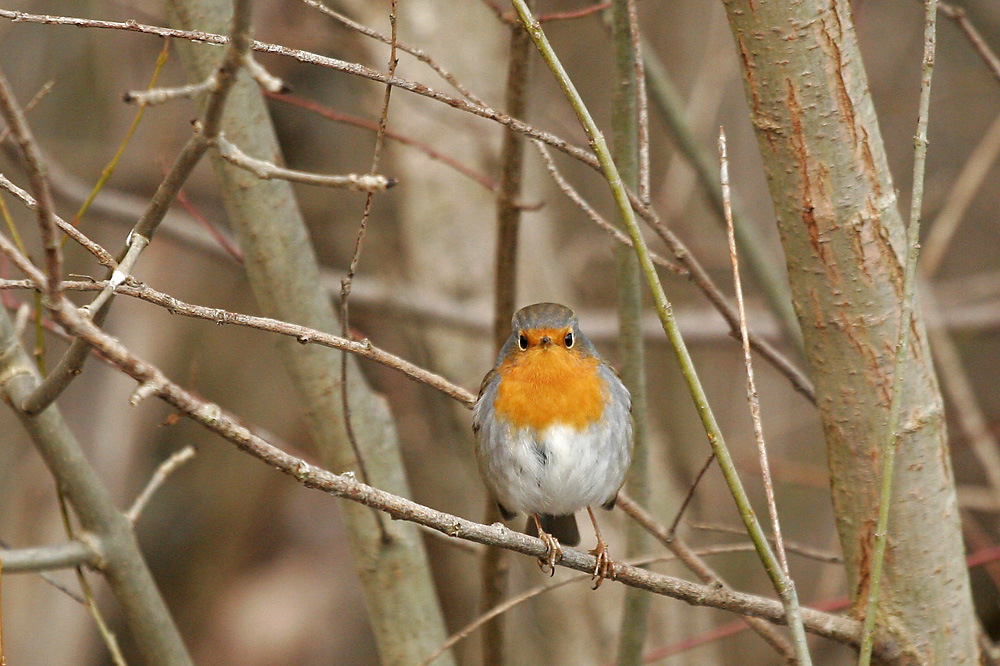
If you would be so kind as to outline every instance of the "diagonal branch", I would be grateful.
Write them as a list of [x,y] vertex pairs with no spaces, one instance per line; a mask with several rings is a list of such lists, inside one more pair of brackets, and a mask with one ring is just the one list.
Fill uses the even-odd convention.
[[46,296],[51,299],[59,298],[61,290],[62,254],[54,211],[54,204],[40,151],[21,109],[5,76],[0,71],[0,111],[20,149],[37,204],[36,210],[45,258],[46,279],[44,283]]
[[[539,140],[600,172],[601,166],[594,154],[552,133],[542,130],[492,108],[450,96],[418,83],[389,76],[371,68],[301,50],[263,42],[253,41],[252,50],[290,57],[300,62],[320,66],[397,87],[505,126],[529,138]],[[630,203],[637,213],[661,237],[678,259],[691,273],[691,279],[726,319],[735,335],[739,328],[738,319],[734,308],[728,304],[706,271],[675,234],[664,225],[653,208],[645,204],[633,192],[626,190]],[[0,17],[16,21],[131,31],[216,45],[228,44],[229,39],[222,35],[200,31],[188,31],[141,24],[133,21],[117,22],[58,16],[39,15],[0,9]],[[760,336],[751,333],[750,337],[753,347],[790,381],[795,389],[815,404],[815,392],[811,382],[799,368]]]
[[[205,80],[212,83],[203,114],[195,124],[195,131],[179,155],[169,173],[160,184],[151,201],[129,235],[124,248],[118,256],[123,257],[130,252],[132,264],[138,260],[138,255],[151,239],[181,187],[219,133],[225,101],[250,48],[250,4],[248,0],[240,0],[234,4],[231,32],[233,39],[226,39],[228,47],[219,67]],[[24,407],[29,414],[37,414],[54,401],[82,371],[89,349],[82,341],[74,341],[56,367],[26,400]],[[102,322],[110,306],[110,292],[102,292],[91,308],[91,315],[98,323]],[[123,273],[119,277],[123,280],[127,275]]]
[[[136,381],[153,386],[158,397],[252,456],[305,485],[386,512],[394,518],[418,523],[452,537],[503,548],[535,558],[545,554],[547,546],[539,539],[512,531],[502,525],[483,525],[418,504],[405,498],[361,483],[351,474],[334,474],[280,450],[258,436],[218,405],[199,398],[170,380],[155,366],[135,355],[114,338],[83,317],[71,303],[63,299],[52,312],[57,320],[75,335],[80,336]],[[694,605],[710,607],[764,618],[779,624],[784,623],[784,612],[779,602],[759,596],[701,585],[626,565],[620,565],[615,579],[623,584],[681,600]],[[809,631],[839,642],[856,645],[859,639],[860,625],[856,620],[803,608],[803,620]],[[560,564],[580,572],[592,572],[596,558],[580,550],[565,548]],[[880,638],[876,642],[876,654],[890,661],[898,655],[898,645]],[[34,279],[41,277],[37,270]]]

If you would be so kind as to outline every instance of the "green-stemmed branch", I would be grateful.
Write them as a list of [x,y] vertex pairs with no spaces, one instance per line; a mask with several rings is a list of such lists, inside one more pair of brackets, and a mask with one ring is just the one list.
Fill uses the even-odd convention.
[[907,231],[907,249],[899,325],[892,378],[892,393],[883,452],[879,506],[870,572],[869,594],[866,606],[863,637],[858,662],[858,666],[869,666],[877,617],[880,588],[888,536],[888,526],[903,393],[900,379],[909,348],[911,324],[916,287],[916,265],[919,252],[919,235],[927,146],[927,130],[932,77],[935,57],[937,0],[925,0],[925,26],[921,86],[917,132],[915,138],[913,176],[910,219]]
[[[533,16],[523,0],[512,0],[521,21],[531,36],[542,57],[556,78],[586,132],[610,187],[617,207],[633,244],[642,271],[652,292],[654,304],[664,330],[673,348],[683,376],[693,399],[711,445],[745,526],[769,577],[786,606],[797,605],[795,590],[788,583],[760,525],[740,480],[736,469],[687,348],[681,336],[669,301],[664,292],[631,206],[628,194],[615,165],[604,137],[547,39],[538,22]],[[801,621],[789,616],[789,622],[795,633],[804,632]],[[808,652],[798,655],[801,664],[811,664]]]

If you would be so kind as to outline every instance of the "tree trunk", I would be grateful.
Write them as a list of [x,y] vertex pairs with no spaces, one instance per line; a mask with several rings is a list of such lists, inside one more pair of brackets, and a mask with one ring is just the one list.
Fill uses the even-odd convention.
[[[246,255],[245,266],[253,294],[265,315],[330,332],[341,330],[320,279],[315,253],[290,183],[278,180],[266,181],[224,162],[216,153],[211,155],[230,222]],[[360,505],[346,501],[341,504],[382,665],[418,664],[445,639],[445,630],[420,533],[414,525],[390,520]],[[311,433],[324,465],[334,472],[358,471],[358,461],[345,429],[341,390],[349,391],[352,430],[371,485],[401,495],[410,496],[395,429],[386,401],[368,386],[353,357],[348,358],[346,382],[341,383],[340,357],[331,350],[286,339],[278,343],[284,363],[298,392]],[[242,72],[228,99],[223,124],[223,133],[249,155],[281,164],[280,150],[262,94],[246,73]],[[169,4],[178,27],[225,33],[231,18],[230,2],[217,0],[174,0]],[[179,48],[192,81],[202,81],[217,65],[220,51],[202,46]],[[439,662],[454,663],[449,652]],[[383,539],[377,520],[381,522],[387,538]]]
[[913,343],[901,377],[893,383],[893,356],[899,328],[905,234],[846,0],[807,0],[796,4],[763,0],[725,0],[743,70],[746,95],[768,178],[787,263],[793,298],[817,392],[828,451],[833,498],[852,599],[859,614],[863,612],[869,588],[869,565],[878,506],[881,460],[892,387],[904,392],[894,495],[879,619],[903,644],[909,662],[927,664],[974,664],[977,658],[974,617],[940,395],[920,313],[914,313]]

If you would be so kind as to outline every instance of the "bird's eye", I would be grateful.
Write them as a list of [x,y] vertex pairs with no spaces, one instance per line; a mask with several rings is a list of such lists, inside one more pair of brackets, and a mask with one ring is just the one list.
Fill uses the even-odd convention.
[[565,343],[566,348],[572,348],[574,344],[575,340],[573,333],[571,331],[566,333],[564,340],[564,345]]
[[518,344],[519,348],[523,351],[527,349],[529,344],[528,338],[522,333],[518,338]]

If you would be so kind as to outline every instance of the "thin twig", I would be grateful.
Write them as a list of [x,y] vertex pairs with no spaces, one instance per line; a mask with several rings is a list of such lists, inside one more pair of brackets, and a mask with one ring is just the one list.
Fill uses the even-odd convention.
[[[498,191],[498,183],[486,175],[477,171],[438,151],[430,144],[417,140],[386,127],[384,133],[385,137],[414,148],[431,158],[442,163],[491,191]],[[332,121],[350,125],[376,132],[379,126],[378,122],[372,121],[349,114],[334,110],[310,99],[290,94],[279,95],[267,93],[267,98],[286,103],[306,109]]]
[[125,515],[133,523],[137,522],[143,510],[158,488],[181,466],[196,455],[194,446],[188,445],[174,453],[162,463],[158,467],[143,490],[135,500]]
[[912,316],[916,287],[916,265],[920,249],[919,236],[927,147],[927,130],[932,78],[935,60],[937,0],[925,0],[924,41],[920,98],[914,152],[913,181],[909,224],[907,230],[906,262],[900,307],[899,330],[891,379],[892,394],[884,443],[882,449],[882,467],[877,524],[874,530],[862,642],[859,652],[858,666],[867,666],[871,663],[872,649],[877,621],[880,590],[888,538],[888,527],[894,475],[894,467],[898,443],[902,401],[904,390],[903,377],[909,349]]
[[599,13],[606,10],[611,6],[611,2],[600,2],[579,9],[560,12],[552,12],[540,15],[537,18],[540,23],[583,18]]
[[13,138],[19,146],[37,205],[36,211],[45,259],[45,296],[53,301],[61,296],[62,255],[54,212],[55,208],[46,174],[46,168],[37,144],[22,111],[6,78],[0,70],[0,112],[9,127]]
[[177,87],[162,87],[139,91],[126,91],[123,95],[123,102],[131,104],[137,104],[141,107],[155,106],[178,99],[192,99],[207,92],[215,90],[218,86],[218,80],[214,75],[202,81]]
[[718,143],[721,167],[721,185],[727,229],[727,236],[740,321],[740,328],[747,379],[747,395],[761,470],[767,506],[772,529],[777,557],[783,573],[784,584],[790,593],[781,595],[792,631],[797,663],[810,664],[811,660],[804,629],[801,622],[801,611],[795,592],[795,583],[791,577],[781,533],[762,424],[759,399],[755,383],[745,312],[731,205],[727,150],[724,130],[720,127]]
[[[312,64],[363,77],[376,82],[389,84],[511,128],[530,138],[535,138],[597,170],[601,169],[600,163],[592,153],[557,136],[490,108],[452,97],[418,83],[387,76],[373,69],[352,63],[274,44],[253,41],[253,50],[277,54],[293,58],[300,62]],[[649,224],[691,272],[691,280],[701,289],[729,323],[734,333],[739,327],[734,309],[727,303],[709,276],[684,245],[662,222],[652,208],[644,205],[633,193],[629,193],[629,199],[641,218]],[[229,39],[224,36],[200,31],[187,31],[129,22],[114,22],[59,16],[39,15],[0,9],[0,17],[17,21],[131,31],[216,45],[227,44]],[[815,391],[809,379],[787,358],[759,336],[752,335],[751,339],[755,349],[789,379],[796,390],[815,404]]]
[[[632,247],[632,240],[624,233],[601,216],[566,179],[558,169],[547,147],[541,142],[537,140],[532,140],[533,144],[537,149],[545,167],[561,191],[586,214],[589,219],[606,232],[617,242]],[[688,270],[654,252],[650,252],[651,258],[656,264],[666,268],[678,276],[686,277],[690,275]]]
[[[719,575],[700,557],[698,553],[664,526],[650,513],[637,503],[626,493],[619,493],[616,507],[620,508],[631,518],[666,547],[706,584],[731,589]],[[791,664],[795,662],[795,651],[782,634],[771,624],[759,618],[746,618],[746,621],[757,634],[776,650],[785,662]]]
[[713,450],[709,455],[690,485],[683,499],[669,528],[668,533],[672,538],[676,532],[679,524],[683,516],[693,499],[695,491],[715,459],[715,451]]
[[453,75],[435,62],[428,54],[421,50],[398,41],[394,36],[386,36],[351,19],[341,13],[330,8],[318,0],[301,0],[306,4],[340,23],[346,27],[390,46],[394,50],[398,49],[411,55],[431,69],[466,98],[480,105],[485,106],[485,102],[474,94]]
[[216,224],[208,220],[194,204],[189,199],[184,189],[179,189],[176,198],[178,203],[184,208],[194,221],[206,231],[223,252],[238,263],[243,264],[245,260],[245,255],[234,238],[221,230]]
[[[842,565],[844,561],[842,556],[793,541],[784,541],[786,552],[799,555],[803,557],[825,563]],[[745,529],[739,527],[693,521],[689,521],[685,524],[694,529],[717,532],[742,536],[746,534]]]
[[[72,225],[59,217],[55,216],[56,223],[60,230],[83,247],[95,257],[100,264],[113,271],[117,268],[117,263],[112,254],[98,244],[94,242]],[[0,187],[8,191],[23,202],[29,210],[38,211],[39,206],[36,200],[27,192],[16,185],[0,172]]]
[[1000,58],[992,50],[976,28],[968,18],[965,9],[945,2],[938,2],[938,10],[954,21],[967,37],[999,82],[1000,80]]
[[1000,153],[1000,115],[999,113],[976,147],[969,156],[949,191],[939,212],[934,220],[924,241],[921,256],[921,275],[928,278],[935,275],[965,214],[978,191],[988,176]]
[[263,180],[278,179],[305,184],[358,191],[372,192],[383,191],[393,186],[397,181],[376,173],[362,174],[326,175],[280,167],[271,162],[252,157],[228,140],[221,133],[214,139],[220,156],[228,162],[253,174]]
[[244,57],[243,66],[246,71],[262,90],[272,94],[283,94],[291,91],[291,88],[279,78],[271,74],[248,52]]
[[725,131],[720,127],[719,142],[721,183],[727,227],[727,235],[740,323],[740,329],[747,379],[747,394],[754,434],[757,446],[768,510],[778,557],[786,576],[790,576],[787,559],[785,554],[767,453],[760,410],[760,402],[755,383],[752,359],[746,324],[746,316],[730,199],[730,187]]
[[[368,190],[349,268],[341,283],[340,317],[343,337],[349,338],[349,304],[353,280],[358,267],[376,190]],[[370,483],[365,461],[354,432],[349,398],[347,352],[340,354],[340,392],[345,429],[363,480]],[[378,171],[385,135],[392,87],[386,83],[375,141],[370,173],[373,177]],[[396,0],[392,0],[389,15],[391,31],[388,67],[388,75],[391,79],[395,74],[397,63],[397,27]],[[374,517],[384,543],[390,542],[390,535],[384,523],[384,516],[375,510]]]

